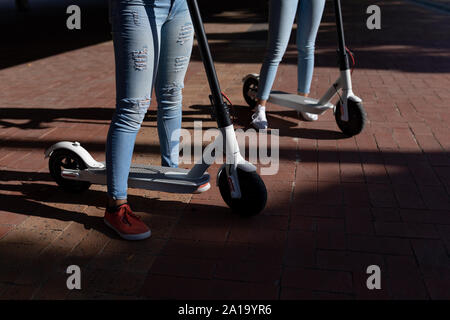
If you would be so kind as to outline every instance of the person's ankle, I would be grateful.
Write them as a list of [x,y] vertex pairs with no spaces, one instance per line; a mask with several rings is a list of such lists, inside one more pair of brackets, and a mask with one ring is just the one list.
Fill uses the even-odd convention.
[[261,105],[258,105],[257,107],[257,111],[258,113],[262,112],[265,113],[265,106]]
[[305,97],[308,97],[309,95],[309,93],[307,93],[297,92],[297,95]]
[[111,198],[108,198],[107,205],[108,212],[109,211],[114,211],[119,207],[122,205],[127,203],[127,199],[121,199],[115,200]]

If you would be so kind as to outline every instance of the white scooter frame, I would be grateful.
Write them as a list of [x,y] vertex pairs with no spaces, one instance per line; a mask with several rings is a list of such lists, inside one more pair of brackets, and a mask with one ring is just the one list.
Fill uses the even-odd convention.
[[[139,188],[174,193],[198,193],[207,191],[210,187],[209,182],[210,177],[206,171],[212,163],[207,163],[205,159],[212,160],[207,155],[203,155],[202,160],[195,164],[190,170],[177,168],[131,164],[128,186],[132,188]],[[78,168],[69,168],[61,166],[60,176],[65,179],[76,181],[86,181],[92,184],[107,185],[105,162],[100,162],[95,160],[86,149],[81,146],[79,142],[62,141],[53,145],[45,151],[45,158],[56,156],[61,153],[60,160],[72,157],[72,160],[78,160],[70,152],[74,153],[81,159],[83,164]],[[252,164],[248,162],[241,156],[233,126],[229,126],[221,130],[217,138],[208,147],[209,150],[224,150],[226,157],[226,163],[222,165],[218,173],[218,177],[225,167],[230,184],[231,198],[236,199],[241,198],[242,194],[239,185],[239,180],[237,174],[238,168],[247,173],[256,172],[256,167]],[[57,174],[54,167],[50,166],[50,172]],[[216,180],[218,185],[219,179]],[[53,161],[57,161],[56,157]]]
[[[268,101],[269,102],[286,107],[291,108],[299,112],[306,112],[320,115],[331,109],[335,110],[336,106],[330,102],[338,93],[342,89],[342,95],[340,95],[340,100],[344,102],[341,115],[341,121],[349,121],[348,110],[348,99],[356,103],[362,103],[362,100],[353,93],[350,70],[345,70],[340,72],[340,76],[319,100],[308,97],[305,97],[280,91],[271,91]],[[259,82],[259,74],[250,74],[243,78],[244,83],[248,81],[251,77]],[[248,96],[252,99],[256,99],[256,92],[253,90],[248,92]]]

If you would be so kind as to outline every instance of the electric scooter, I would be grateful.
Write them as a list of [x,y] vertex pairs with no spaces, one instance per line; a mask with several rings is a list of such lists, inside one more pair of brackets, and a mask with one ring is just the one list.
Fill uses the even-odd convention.
[[[196,0],[187,0],[201,56],[205,69],[211,91],[210,99],[213,113],[212,118],[216,120],[220,133],[210,146],[209,150],[223,150],[226,160],[217,173],[217,183],[222,197],[232,211],[243,216],[256,215],[264,209],[267,199],[267,191],[263,181],[256,171],[256,167],[244,159],[240,153],[233,125],[230,116],[228,105],[224,102],[206,36],[198,5]],[[45,158],[49,157],[49,169],[50,173],[59,186],[70,192],[81,192],[88,189],[91,184],[106,185],[106,166],[104,162],[98,162],[78,142],[62,141],[53,145],[45,151]],[[210,187],[209,181],[210,177],[206,171],[211,163],[205,160],[206,153],[190,170],[187,169],[135,164],[131,165],[128,181],[129,188],[139,188],[174,193],[197,193],[207,191]]]
[[[319,115],[325,113],[328,109],[333,109],[336,121],[338,126],[343,133],[348,136],[353,136],[358,134],[363,130],[367,117],[366,113],[363,107],[362,100],[354,94],[352,90],[351,71],[349,56],[351,57],[354,65],[353,55],[346,47],[345,43],[341,7],[340,0],[334,0],[335,11],[339,50],[338,54],[340,69],[340,76],[319,100],[279,91],[271,91],[268,101],[272,103],[300,111]],[[243,80],[243,95],[245,100],[252,109],[256,107],[257,103],[257,96],[259,81],[259,74],[248,74]],[[335,106],[331,101],[337,95],[339,96],[339,100]],[[342,90],[341,94],[338,93]]]

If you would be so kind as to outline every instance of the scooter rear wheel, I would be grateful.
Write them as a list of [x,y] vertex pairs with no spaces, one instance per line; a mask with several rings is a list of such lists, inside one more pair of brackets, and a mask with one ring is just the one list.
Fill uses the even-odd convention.
[[243,86],[243,95],[245,100],[252,110],[253,109],[257,106],[257,104],[256,95],[258,90],[259,82],[259,80],[252,76],[246,79]]
[[243,216],[252,216],[261,212],[265,207],[267,200],[267,190],[263,181],[259,175],[255,172],[247,172],[238,168],[237,172],[241,193],[241,198],[237,199],[232,199],[226,171],[224,168],[219,174],[218,179],[219,189],[223,199],[233,212]]
[[354,136],[360,133],[363,129],[367,120],[367,116],[362,104],[363,103],[352,101],[354,100],[348,100],[348,111],[349,121],[343,121],[341,118],[341,112],[342,104],[340,100],[336,105],[335,119],[338,126],[343,133],[348,136]]
[[62,169],[67,169],[82,170],[87,168],[87,167],[81,158],[77,154],[72,151],[65,149],[59,149],[52,152],[49,161],[49,170],[51,175],[58,185],[64,189],[65,191],[78,193],[82,192],[86,190],[90,187],[91,183],[87,181],[78,181],[74,180],[66,179],[61,176]]

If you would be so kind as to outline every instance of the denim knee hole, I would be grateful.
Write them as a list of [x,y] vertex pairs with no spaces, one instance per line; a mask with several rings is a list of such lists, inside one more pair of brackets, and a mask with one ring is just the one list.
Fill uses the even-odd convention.
[[178,44],[182,45],[192,37],[193,29],[193,27],[191,23],[190,23],[181,27],[178,37],[177,42]]
[[134,62],[135,71],[136,70],[141,71],[146,70],[147,66],[148,55],[148,51],[147,47],[145,47],[141,50],[136,50],[132,52],[132,58]]
[[175,72],[179,72],[185,69],[189,61],[189,57],[187,56],[180,56],[175,58]]

